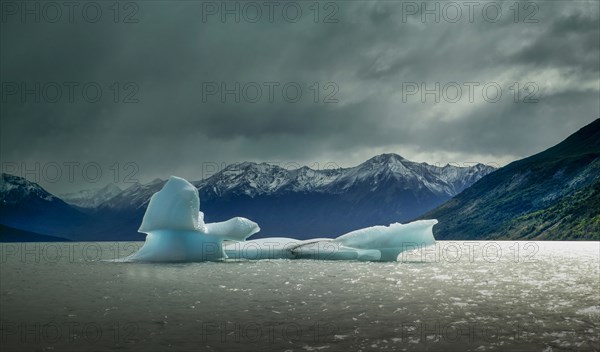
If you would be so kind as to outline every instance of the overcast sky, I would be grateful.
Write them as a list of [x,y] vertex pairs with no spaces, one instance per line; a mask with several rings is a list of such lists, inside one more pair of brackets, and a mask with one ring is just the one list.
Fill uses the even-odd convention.
[[[377,154],[394,152],[414,161],[443,164],[477,162],[502,165],[552,146],[600,116],[600,42],[598,1],[576,1],[494,2],[429,2],[428,12],[421,14],[421,2],[384,1],[280,2],[267,6],[262,1],[248,2],[146,1],[123,3],[117,9],[110,0],[68,6],[31,2],[29,12],[21,2],[3,2],[1,40],[1,155],[3,170],[26,175],[56,194],[72,189],[98,187],[115,178],[120,183],[134,179],[143,182],[176,174],[196,181],[214,170],[214,165],[246,160],[306,164],[318,168],[329,162],[342,166],[353,166]],[[103,177],[93,183],[99,165]],[[72,180],[68,179],[69,164],[74,172]],[[56,164],[61,167],[61,176],[56,178]]]

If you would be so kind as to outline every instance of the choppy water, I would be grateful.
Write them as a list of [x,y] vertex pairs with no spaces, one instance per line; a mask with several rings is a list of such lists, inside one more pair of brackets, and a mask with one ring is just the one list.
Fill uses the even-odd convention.
[[237,261],[214,263],[165,264],[113,263],[100,261],[130,254],[141,243],[6,243],[1,245],[0,284],[1,345],[3,350],[77,351],[94,350],[182,351],[266,351],[351,351],[520,350],[547,351],[600,349],[600,242],[445,242],[441,241],[434,250],[406,255],[397,263],[312,261],[305,260]]

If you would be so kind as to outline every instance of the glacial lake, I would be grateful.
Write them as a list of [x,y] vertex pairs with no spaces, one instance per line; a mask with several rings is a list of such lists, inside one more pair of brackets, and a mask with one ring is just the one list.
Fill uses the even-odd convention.
[[142,242],[58,243],[4,243],[0,245],[0,325],[2,351],[11,351],[378,351],[591,351],[600,349],[600,242],[492,242],[438,241],[437,245],[428,249],[402,254],[399,262],[354,262],[297,260],[227,261],[221,262],[169,264],[115,263],[104,261],[129,255],[141,246]]

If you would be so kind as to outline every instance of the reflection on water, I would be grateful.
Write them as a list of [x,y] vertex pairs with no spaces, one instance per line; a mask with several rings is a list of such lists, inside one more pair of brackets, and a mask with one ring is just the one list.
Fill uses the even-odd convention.
[[394,263],[287,260],[174,264],[109,263],[100,259],[115,259],[134,252],[142,243],[6,243],[1,245],[0,263],[1,343],[10,350],[137,350],[141,351],[192,350],[275,350],[280,351],[387,350],[391,351],[436,350],[598,350],[600,342],[600,242],[450,242],[440,241],[437,246],[405,253]]

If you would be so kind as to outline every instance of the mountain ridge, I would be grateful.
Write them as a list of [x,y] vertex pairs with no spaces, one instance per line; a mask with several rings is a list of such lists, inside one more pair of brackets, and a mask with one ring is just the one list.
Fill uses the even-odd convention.
[[[418,218],[436,218],[441,222],[434,229],[434,234],[440,239],[548,239],[554,239],[558,237],[573,239],[600,239],[600,212],[596,207],[590,225],[585,228],[585,214],[593,215],[583,211],[567,210],[572,202],[592,205],[600,203],[597,190],[600,179],[600,118],[583,127],[556,145],[529,157],[515,161],[475,182],[471,187],[435,209]],[[565,232],[561,237],[555,234],[561,231]],[[556,213],[563,213],[562,217],[556,217]]]
[[94,208],[115,196],[124,190],[113,183],[108,183],[106,186],[95,189],[86,189],[74,192],[59,194],[58,197],[69,204],[81,208]]
[[[476,180],[496,169],[482,164],[461,167],[449,165],[443,167],[409,161],[396,154],[383,154],[374,157],[354,167],[315,170],[305,166],[289,170],[273,164],[247,162],[231,164],[210,177],[200,181],[191,182],[199,189],[201,208],[205,213],[207,221],[220,221],[236,216],[244,216],[258,222],[263,230],[258,236],[286,235],[298,237],[335,236],[358,228],[406,221],[441,203],[456,194]],[[140,239],[137,229],[151,195],[159,190],[165,181],[158,179],[146,184],[134,184],[102,202],[76,197],[72,207],[100,203],[85,210],[89,218],[75,230],[71,231],[72,239],[78,230],[86,241],[97,238],[124,239]]]
[[87,218],[86,214],[73,207],[45,190],[36,183],[17,176],[1,173],[0,178],[0,224],[12,229],[26,231],[42,235],[61,237],[65,237],[65,234],[73,231],[83,224]]

